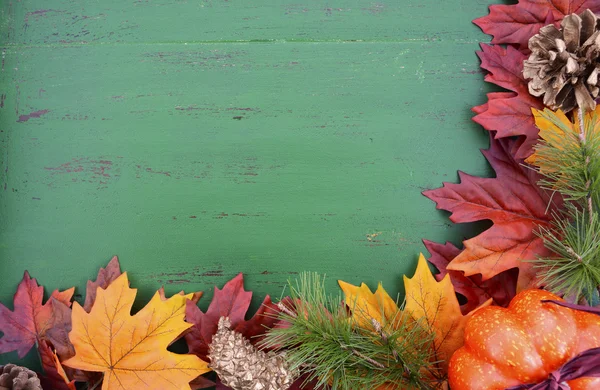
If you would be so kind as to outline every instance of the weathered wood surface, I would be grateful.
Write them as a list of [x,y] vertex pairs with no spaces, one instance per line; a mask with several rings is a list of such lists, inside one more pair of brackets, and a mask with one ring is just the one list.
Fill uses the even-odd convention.
[[5,0],[0,4],[2,53],[0,119],[2,155],[0,171],[0,301],[11,306],[11,298],[25,268],[49,290],[74,285],[82,295],[86,281],[116,253],[143,300],[163,284],[168,292],[205,290],[204,306],[210,301],[212,287],[243,271],[257,302],[267,293],[278,296],[286,280],[302,270],[320,271],[334,278],[374,285],[381,280],[391,293],[402,291],[401,274],[412,274],[423,239],[460,241],[470,230],[454,226],[419,192],[457,179],[456,169],[483,175],[489,170],[478,149],[487,145],[486,135],[471,120],[470,106],[483,103],[486,89],[475,52],[479,42],[489,40],[469,21],[487,12],[487,1],[455,0],[308,1],[76,0]]

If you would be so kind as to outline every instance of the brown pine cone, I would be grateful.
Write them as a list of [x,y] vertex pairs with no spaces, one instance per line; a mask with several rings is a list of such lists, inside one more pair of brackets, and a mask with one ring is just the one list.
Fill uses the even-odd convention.
[[567,15],[561,23],[561,28],[557,29],[554,25],[548,25],[540,29],[539,33],[530,38],[528,46],[532,53],[528,59],[524,61],[523,76],[529,80],[529,92],[534,96],[544,96],[543,101],[546,106],[568,112],[577,107],[587,111],[595,109],[596,104],[595,99],[599,96],[600,48],[600,32],[598,28],[598,17],[588,9],[579,15],[575,14]]
[[0,366],[0,390],[42,390],[41,385],[36,373],[24,367],[17,366],[13,364],[8,364],[4,366]]

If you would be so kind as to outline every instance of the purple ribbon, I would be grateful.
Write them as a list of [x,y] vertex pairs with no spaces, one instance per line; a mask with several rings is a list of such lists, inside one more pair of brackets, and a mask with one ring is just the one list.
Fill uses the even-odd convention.
[[[584,377],[600,377],[600,347],[587,350],[579,354],[570,360],[557,370],[551,373],[547,379],[539,383],[513,386],[505,390],[569,390],[570,388],[565,382]],[[552,300],[542,300],[543,303],[553,303],[568,308],[587,312],[600,315],[600,309],[591,307],[578,305]]]

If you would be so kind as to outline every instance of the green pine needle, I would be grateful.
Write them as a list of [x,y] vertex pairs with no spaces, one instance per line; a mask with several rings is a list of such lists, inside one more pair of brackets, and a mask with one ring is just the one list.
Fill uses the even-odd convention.
[[394,327],[378,324],[376,320],[368,329],[353,320],[340,296],[328,296],[325,290],[324,278],[314,273],[304,273],[295,283],[289,282],[291,301],[286,304],[278,317],[290,326],[270,328],[263,343],[265,347],[284,350],[288,361],[293,368],[307,374],[307,381],[317,380],[317,388],[326,387],[336,390],[365,389],[374,389],[386,383],[406,384],[421,389],[431,388],[421,377],[424,369],[432,368],[430,361],[432,336],[402,313],[399,309],[393,321]]
[[539,259],[534,261],[535,267],[539,269],[538,275],[540,276],[542,285],[555,293],[563,294],[576,302],[584,297],[588,302],[592,302],[600,284],[600,220],[597,213],[593,213],[590,220],[588,213],[580,210],[574,206],[568,206],[568,218],[557,218],[553,229],[544,229],[540,232],[545,246],[555,253],[556,257]]
[[583,298],[589,303],[598,301],[598,287],[600,283],[600,132],[600,119],[596,111],[592,113],[591,119],[584,122],[581,114],[577,115],[576,126],[572,129],[565,125],[555,113],[545,109],[540,115],[564,132],[564,137],[554,137],[547,141],[541,141],[536,147],[536,165],[544,168],[539,171],[544,177],[539,183],[542,188],[559,192],[566,201],[564,213],[555,216],[554,226],[549,229],[542,229],[539,233],[548,249],[554,252],[555,256],[534,261],[543,286],[576,302]]

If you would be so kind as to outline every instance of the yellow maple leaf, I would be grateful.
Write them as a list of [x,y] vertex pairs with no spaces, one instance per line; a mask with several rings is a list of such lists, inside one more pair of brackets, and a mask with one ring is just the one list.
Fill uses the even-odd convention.
[[[434,335],[433,346],[433,361],[438,361],[441,369],[446,372],[449,359],[455,351],[464,344],[464,329],[467,319],[473,312],[463,317],[449,274],[439,282],[435,279],[428,266],[427,261],[421,253],[413,279],[403,276],[406,296],[405,312],[410,314],[413,319],[417,321]],[[491,299],[485,303],[481,307],[491,304]]]
[[177,339],[192,325],[184,321],[186,301],[193,298],[194,294],[182,295],[178,294],[168,299],[158,291],[145,307],[134,315],[130,315],[137,291],[130,288],[126,272],[104,289],[98,287],[96,301],[89,314],[76,302],[73,307],[72,318],[72,328],[69,337],[75,349],[76,355],[62,364],[77,369],[104,373],[102,390],[140,389],[157,390],[175,390],[190,389],[189,382],[204,373],[210,371],[206,362],[191,354],[176,354],[167,350],[168,346]]
[[[546,108],[543,110],[532,109],[536,126],[539,130],[539,137],[544,140],[549,147],[564,151],[567,147],[571,150],[581,148],[580,135],[579,112],[575,110],[573,116],[577,120],[573,123],[561,110],[555,111]],[[598,105],[594,111],[587,112],[583,117],[584,136],[589,139],[590,133],[600,134],[600,121],[597,116],[600,114],[600,105]],[[541,173],[548,173],[554,171],[553,165],[557,164],[557,161],[549,160],[548,156],[540,154],[536,147],[536,151],[529,157],[525,161],[540,168]]]
[[377,320],[383,327],[393,322],[397,319],[399,309],[396,303],[383,288],[380,282],[375,293],[372,293],[368,286],[363,283],[358,287],[340,280],[338,282],[345,296],[345,303],[351,310],[353,320],[363,328],[368,328],[372,326],[372,319]]

